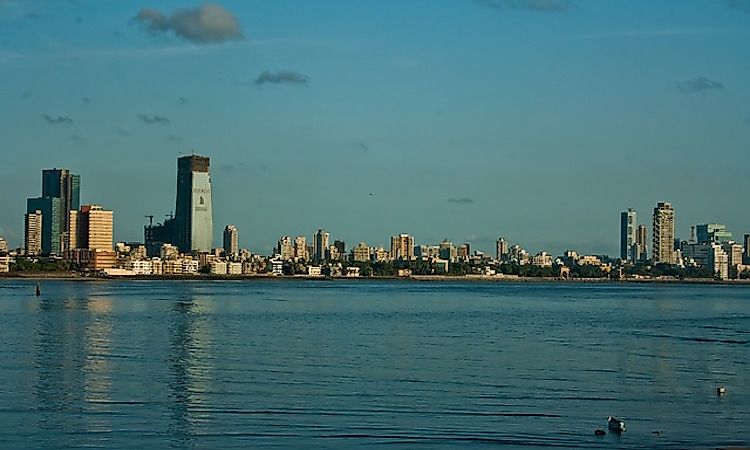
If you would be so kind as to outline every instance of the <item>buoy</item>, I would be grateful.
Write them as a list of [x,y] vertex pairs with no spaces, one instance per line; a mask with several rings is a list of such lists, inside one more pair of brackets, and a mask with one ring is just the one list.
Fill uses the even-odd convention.
[[35,290],[35,294],[36,296],[40,296],[41,294],[41,292],[39,284],[37,282]]
[[718,386],[716,390],[716,394],[719,396],[721,396],[725,394],[726,390],[724,386]]
[[606,433],[605,431],[601,429],[597,429],[596,431],[595,429],[595,435],[599,436],[603,436],[607,434]]

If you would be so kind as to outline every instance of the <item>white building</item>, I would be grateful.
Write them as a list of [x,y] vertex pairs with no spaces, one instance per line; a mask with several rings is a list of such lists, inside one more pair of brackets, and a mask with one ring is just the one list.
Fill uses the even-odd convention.
[[152,261],[146,260],[130,260],[126,267],[136,275],[153,275],[153,265]]
[[531,264],[536,266],[545,267],[552,267],[553,263],[553,259],[551,255],[544,251],[542,251],[533,256]]
[[10,257],[8,256],[0,256],[0,273],[8,273],[10,269]]
[[184,275],[196,275],[199,270],[199,263],[197,260],[189,259],[182,259],[182,270]]
[[224,261],[214,261],[210,263],[210,275],[226,275],[228,272],[228,264]]
[[227,274],[230,275],[242,275],[243,271],[243,264],[239,262],[229,262],[227,265]]

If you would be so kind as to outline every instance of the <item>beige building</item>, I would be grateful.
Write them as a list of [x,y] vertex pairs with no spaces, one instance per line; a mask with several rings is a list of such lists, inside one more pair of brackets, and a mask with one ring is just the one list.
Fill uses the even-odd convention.
[[309,259],[309,255],[307,249],[306,236],[296,236],[294,243],[294,258],[297,262],[301,260],[308,261]]
[[414,238],[406,233],[391,237],[391,246],[390,257],[394,260],[414,260]]
[[385,262],[390,260],[390,252],[381,247],[377,247],[372,250],[373,260],[376,262]]
[[42,238],[42,212],[39,210],[34,211],[36,212],[25,214],[25,221],[24,246],[26,255],[37,255],[41,254]]
[[69,213],[68,228],[66,236],[67,240],[64,247],[68,250],[73,250],[78,248],[78,236],[79,232],[78,223],[78,210],[71,210]]
[[552,267],[553,263],[553,259],[551,255],[544,251],[542,251],[533,256],[531,264],[536,266],[545,267]]
[[722,244],[722,248],[727,256],[728,276],[731,278],[737,278],[743,269],[741,269],[743,262],[743,246],[740,244],[732,242]]
[[654,263],[676,264],[676,257],[674,249],[675,229],[675,211],[671,204],[667,202],[659,202],[654,209],[652,237],[653,243],[653,259]]
[[113,246],[113,212],[108,210],[104,210],[100,205],[83,205],[78,215],[78,236],[76,248],[85,248],[91,250],[112,250]]
[[283,236],[278,240],[277,247],[277,252],[282,260],[286,261],[294,259],[295,255],[295,249],[291,239],[289,236]]
[[10,262],[11,258],[8,256],[0,256],[0,273],[8,273],[10,270]]
[[358,262],[370,262],[370,248],[365,242],[361,242],[355,246],[352,250],[352,255],[353,261]]

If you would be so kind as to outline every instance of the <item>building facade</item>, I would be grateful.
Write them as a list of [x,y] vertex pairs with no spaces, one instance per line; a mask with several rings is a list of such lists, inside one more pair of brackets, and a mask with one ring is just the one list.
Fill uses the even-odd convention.
[[56,197],[41,197],[39,198],[27,199],[27,213],[35,213],[41,210],[42,220],[41,254],[46,255],[61,255],[62,226],[60,222],[61,218],[60,214],[61,202],[60,198]]
[[391,237],[391,245],[390,258],[393,260],[414,260],[414,238],[406,233]]
[[277,253],[282,261],[286,261],[294,259],[295,255],[295,249],[291,239],[289,236],[282,236],[277,243]]
[[308,261],[309,257],[308,248],[305,236],[296,236],[294,243],[294,259],[298,261]]
[[25,216],[24,245],[25,254],[31,256],[41,255],[42,251],[42,235],[43,217],[41,209],[36,211],[27,213]]
[[70,212],[78,210],[80,206],[80,176],[73,174],[67,169],[55,169],[42,170],[42,197],[60,198],[60,202],[58,223],[60,227],[60,254],[70,249],[68,245],[70,241],[69,236],[71,233],[75,233],[75,228],[71,228],[70,220]]
[[371,258],[370,257],[370,249],[368,245],[364,242],[359,242],[352,250],[352,257],[353,261],[358,262],[369,262]]
[[212,210],[212,199],[210,173],[210,158],[201,156],[193,155],[178,158],[177,188],[175,218],[175,243],[183,253],[195,253],[210,252],[212,248],[213,221]]
[[501,236],[496,242],[496,257],[498,261],[507,261],[509,253],[509,245],[507,241]]
[[105,210],[100,205],[83,205],[78,215],[77,248],[93,250],[112,250],[113,246],[113,211]]
[[653,246],[652,251],[654,263],[676,264],[676,257],[674,249],[675,229],[675,211],[671,204],[667,202],[659,202],[654,209],[653,216],[653,227],[652,232]]
[[732,233],[727,230],[725,225],[714,223],[708,224],[700,224],[695,227],[696,233],[696,239],[698,243],[726,243],[732,240]]
[[223,246],[226,257],[235,258],[239,255],[239,251],[238,230],[235,225],[230,224],[226,226],[223,235]]
[[314,236],[313,245],[313,262],[319,262],[324,261],[326,256],[325,253],[329,246],[329,242],[330,234],[323,229],[318,229]]
[[646,225],[638,225],[636,237],[637,255],[638,260],[642,261],[646,261],[648,258],[648,242],[647,229]]
[[621,213],[620,222],[620,259],[624,261],[634,262],[638,257],[636,254],[637,250],[637,238],[636,234],[637,226],[637,214],[633,209],[629,208]]

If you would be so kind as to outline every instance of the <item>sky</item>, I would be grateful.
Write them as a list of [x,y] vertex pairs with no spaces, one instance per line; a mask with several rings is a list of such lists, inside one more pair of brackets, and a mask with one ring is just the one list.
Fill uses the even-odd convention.
[[321,227],[348,244],[388,245],[390,235],[409,232],[417,243],[434,244],[446,239],[494,254],[494,241],[501,236],[530,250],[618,255],[620,211],[632,207],[648,227],[657,201],[671,201],[676,210],[677,236],[688,239],[691,224],[722,222],[739,238],[750,231],[750,0],[364,0],[360,1],[222,0],[212,3],[156,0],[0,0],[0,233],[13,247],[21,244],[26,198],[41,195],[41,169],[65,167],[81,175],[81,200],[115,210],[115,240],[142,241],[146,214],[161,219],[175,209],[176,157],[193,153],[211,157],[215,246],[221,246],[221,230],[230,222],[239,228],[240,246],[267,254],[281,235],[311,235]]

